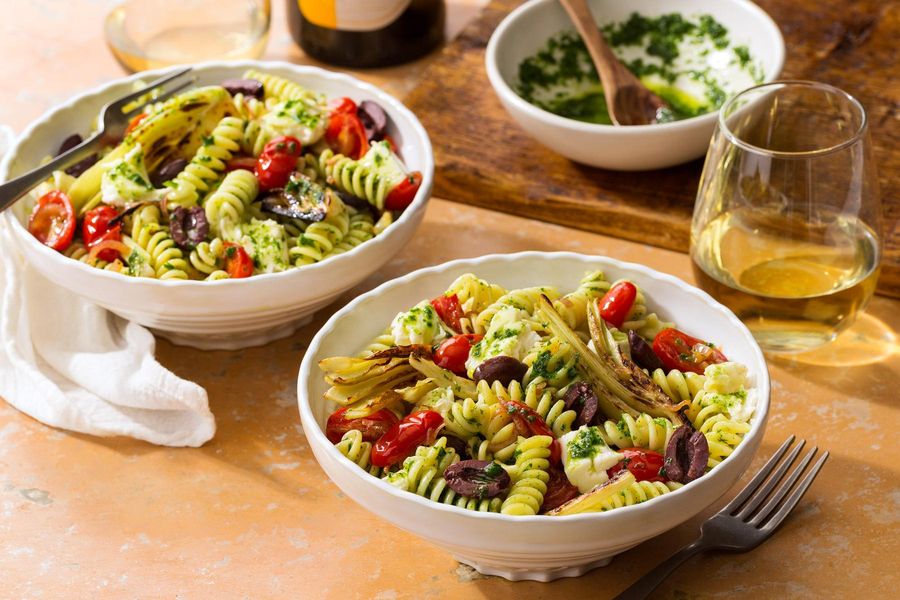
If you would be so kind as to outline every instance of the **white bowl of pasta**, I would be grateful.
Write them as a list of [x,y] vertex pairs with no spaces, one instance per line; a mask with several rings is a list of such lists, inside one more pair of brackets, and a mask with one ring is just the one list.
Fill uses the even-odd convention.
[[[725,493],[745,471],[762,438],[768,410],[769,382],[764,356],[746,327],[728,310],[701,291],[673,277],[636,264],[582,254],[529,252],[452,261],[395,279],[358,298],[336,313],[314,338],[301,365],[298,382],[299,408],[306,436],[322,468],[349,497],[377,515],[450,552],[457,559],[488,575],[545,581],[577,575],[610,562],[612,557],[689,519]],[[630,376],[658,398],[645,414],[608,398],[622,395],[596,380],[584,331],[602,313],[605,331],[618,341],[627,330],[644,339],[668,337],[674,321],[680,330],[717,343],[697,347],[695,356],[706,373],[642,371],[629,360]],[[465,336],[458,331],[480,331],[462,357],[448,350]],[[636,293],[617,319],[614,298],[631,285]],[[494,366],[518,360],[525,365],[504,380]],[[638,341],[623,342],[636,362]],[[706,454],[686,449],[688,441],[704,446]]]
[[[433,156],[429,138],[417,118],[396,99],[375,87],[349,76],[312,67],[276,62],[210,62],[193,66],[194,85],[170,100],[148,103],[130,133],[101,152],[96,163],[75,177],[59,172],[3,215],[29,265],[48,279],[175,342],[202,348],[231,349],[256,345],[290,334],[321,308],[377,270],[409,241],[422,219],[432,186]],[[105,84],[51,110],[23,132],[0,168],[0,180],[8,180],[39,165],[72,133],[87,135],[103,105],[167,73],[168,69],[140,73]],[[48,191],[65,193],[78,222],[67,239],[39,242],[29,221],[39,198]],[[246,89],[221,86],[222,81],[250,76],[261,85]],[[270,159],[261,175],[261,160],[277,152],[292,158],[291,167]],[[177,116],[184,121],[168,127],[169,137],[155,133]],[[331,129],[339,110],[352,115],[338,121],[334,135]],[[96,226],[89,235],[83,223],[90,217]],[[363,118],[362,105],[380,113]],[[299,145],[286,145],[283,140],[303,140]]]

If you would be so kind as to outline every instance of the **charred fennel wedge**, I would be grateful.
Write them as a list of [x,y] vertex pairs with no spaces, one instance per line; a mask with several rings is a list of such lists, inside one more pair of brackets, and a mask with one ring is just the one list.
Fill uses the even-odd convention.
[[341,357],[333,357],[324,359],[319,362],[319,367],[325,374],[325,380],[332,386],[325,394],[325,398],[344,406],[352,406],[356,409],[363,408],[369,400],[386,392],[410,383],[419,377],[419,372],[410,365],[410,357],[420,354],[430,356],[430,349],[411,346],[393,347],[365,358]]
[[[643,412],[659,417],[667,417],[677,424],[687,424],[687,420],[678,412],[678,407],[672,403],[669,397],[632,363],[618,354],[618,360],[608,353],[606,344],[597,346],[598,353],[592,352],[581,339],[566,323],[553,307],[547,296],[541,296],[539,307],[548,323],[550,331],[559,338],[569,343],[578,355],[577,368],[594,390],[597,396],[601,411],[608,417],[618,421],[624,412],[636,418]],[[619,362],[628,361],[642,377],[636,376],[633,371]],[[588,319],[592,317],[589,309]],[[610,337],[610,343],[615,344]]]

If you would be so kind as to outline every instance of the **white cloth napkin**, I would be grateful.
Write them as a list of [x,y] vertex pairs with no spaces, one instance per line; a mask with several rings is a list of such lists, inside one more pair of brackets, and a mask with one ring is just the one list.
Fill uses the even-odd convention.
[[[155,341],[151,333],[141,326],[123,319],[48,281],[26,263],[17,251],[6,221],[0,221],[0,396],[17,409],[51,426],[99,436],[123,435],[166,446],[200,446],[215,435],[215,420],[209,408],[206,391],[195,383],[181,379],[160,365],[154,358]],[[0,159],[9,141],[0,127]]]

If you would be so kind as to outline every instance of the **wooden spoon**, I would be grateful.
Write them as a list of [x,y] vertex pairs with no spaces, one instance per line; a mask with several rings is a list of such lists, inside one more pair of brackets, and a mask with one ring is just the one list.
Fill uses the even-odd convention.
[[643,125],[656,123],[658,119],[658,110],[668,107],[663,100],[649,90],[619,61],[605,41],[589,8],[586,0],[559,0],[575,25],[587,48],[599,75],[607,102],[609,115],[614,125]]

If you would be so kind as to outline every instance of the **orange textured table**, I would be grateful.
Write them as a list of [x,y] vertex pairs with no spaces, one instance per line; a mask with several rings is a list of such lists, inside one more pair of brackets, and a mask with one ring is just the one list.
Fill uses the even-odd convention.
[[[0,597],[329,598],[606,598],[615,594],[696,534],[702,520],[725,503],[726,498],[687,523],[614,559],[611,565],[578,578],[543,584],[483,577],[451,560],[450,556],[381,521],[342,495],[319,468],[303,435],[296,408],[296,372],[308,342],[327,317],[356,294],[412,269],[459,257],[524,250],[572,250],[634,261],[690,280],[690,264],[685,255],[438,200],[408,248],[387,267],[320,313],[309,325],[289,338],[263,347],[234,352],[203,352],[159,342],[158,355],[165,366],[205,387],[218,423],[217,437],[200,449],[168,449],[126,439],[101,439],[58,431],[33,421],[0,402]],[[660,598],[890,597],[900,585],[900,452],[897,447],[900,353],[894,331],[900,327],[900,302],[877,297],[858,325],[829,348],[799,360],[771,359],[773,390],[771,416],[757,465],[791,432],[832,451],[832,458],[798,509],[775,537],[751,553],[740,555],[711,554],[691,560],[657,591]],[[0,23],[0,54],[7,57],[0,74],[0,122],[20,129],[49,103],[118,73],[97,37],[100,3],[23,3],[19,21]],[[420,69],[422,65],[364,75],[401,93]],[[294,57],[300,53],[280,44],[280,24],[276,20],[271,57]],[[52,51],[25,56],[28,39],[53,40]],[[73,61],[67,47],[89,59],[75,74],[54,61]],[[53,6],[70,17],[45,18]]]

